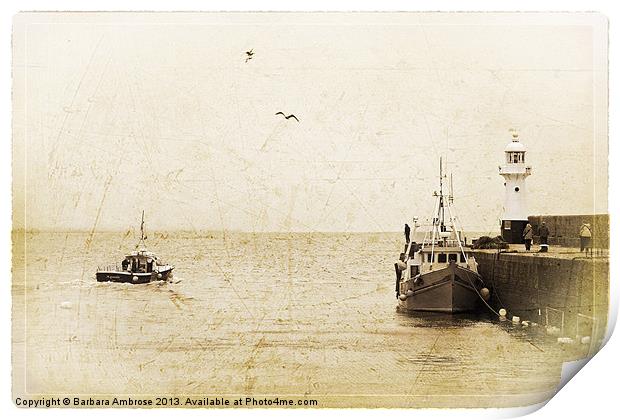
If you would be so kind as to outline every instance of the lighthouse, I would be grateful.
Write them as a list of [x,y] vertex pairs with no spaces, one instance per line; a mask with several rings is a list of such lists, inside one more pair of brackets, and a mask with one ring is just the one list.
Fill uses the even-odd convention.
[[525,160],[525,156],[526,148],[519,140],[518,132],[512,131],[512,141],[505,147],[505,163],[499,166],[499,174],[504,178],[505,192],[504,210],[501,225],[501,234],[505,241],[509,243],[523,243],[522,233],[528,221],[525,180],[531,173],[531,167],[526,165]]

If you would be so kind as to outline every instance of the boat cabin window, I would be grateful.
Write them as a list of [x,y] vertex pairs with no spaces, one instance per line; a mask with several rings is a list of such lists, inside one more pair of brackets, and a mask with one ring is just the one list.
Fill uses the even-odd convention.
[[449,254],[448,259],[449,262],[458,262],[458,254],[451,254],[453,253]]
[[461,262],[464,263],[466,262],[466,258],[465,254],[461,254],[460,257]]
[[439,253],[438,256],[438,262],[441,263],[446,263],[447,261],[447,255],[443,253]]
[[418,266],[411,266],[410,269],[410,276],[411,278],[415,277],[418,273]]
[[432,255],[433,254],[429,253],[427,255],[427,262],[431,263],[432,261],[433,263],[432,259]]

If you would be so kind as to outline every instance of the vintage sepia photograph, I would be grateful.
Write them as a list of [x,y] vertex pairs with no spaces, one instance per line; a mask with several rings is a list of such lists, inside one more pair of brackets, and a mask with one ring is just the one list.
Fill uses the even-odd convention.
[[12,18],[12,148],[11,399],[18,408],[263,408],[312,409],[339,408],[512,408],[544,404],[562,387],[564,364],[592,358],[604,344],[610,316],[610,231],[608,205],[608,19],[599,13],[311,12],[20,12]]

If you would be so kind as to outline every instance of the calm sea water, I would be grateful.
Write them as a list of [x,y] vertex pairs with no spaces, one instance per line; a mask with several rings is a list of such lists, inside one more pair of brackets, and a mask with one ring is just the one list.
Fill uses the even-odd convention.
[[167,262],[175,265],[175,282],[140,285],[97,283],[94,276],[97,266],[118,262],[136,243],[131,233],[46,233],[14,235],[13,320],[14,393],[24,389],[29,394],[136,395],[165,396],[303,396],[316,398],[320,406],[451,406],[455,407],[524,405],[547,399],[559,381],[562,354],[558,347],[546,344],[538,335],[499,323],[487,314],[453,316],[439,315],[417,316],[396,311],[393,264],[403,244],[400,234],[267,234],[233,233],[202,234],[179,233],[151,234],[147,245]]

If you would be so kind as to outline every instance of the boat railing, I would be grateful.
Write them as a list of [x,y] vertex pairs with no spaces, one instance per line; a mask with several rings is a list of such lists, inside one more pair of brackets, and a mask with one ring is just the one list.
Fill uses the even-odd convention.
[[[435,239],[434,244],[436,246],[457,247],[459,247],[459,241],[456,239]],[[423,245],[428,246],[433,245],[433,241],[431,240],[426,240]],[[460,245],[465,246],[465,245],[462,240]]]
[[97,271],[124,271],[121,266],[118,265],[120,264],[107,264],[109,265],[105,265],[99,266],[97,267]]
[[[103,265],[97,266],[97,271],[111,271],[122,272],[127,271],[132,268],[130,266],[125,269],[123,269],[121,265],[117,264],[109,264],[107,265]],[[158,260],[157,265],[158,266],[162,266],[169,265],[159,261]]]

